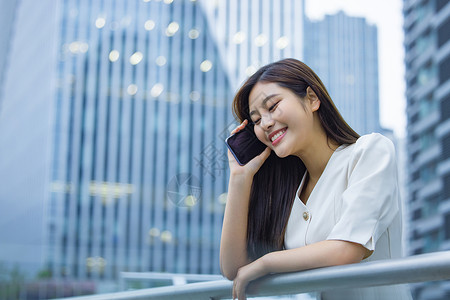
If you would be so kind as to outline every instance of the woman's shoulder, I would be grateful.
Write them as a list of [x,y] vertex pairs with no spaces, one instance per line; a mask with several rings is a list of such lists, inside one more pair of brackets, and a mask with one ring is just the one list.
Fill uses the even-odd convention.
[[346,147],[346,155],[348,159],[347,162],[350,170],[354,170],[357,165],[365,166],[372,170],[374,166],[384,167],[396,165],[396,157],[394,144],[390,139],[378,133],[372,133],[359,137],[355,143]]
[[395,154],[395,148],[393,142],[388,138],[379,133],[373,133],[365,135],[358,138],[358,139],[354,145],[354,152],[367,152],[365,151],[380,153],[386,152],[391,154]]
[[393,142],[388,138],[379,133],[373,133],[369,134],[363,135],[357,139],[355,143],[351,144],[345,144],[339,147],[337,152],[344,152],[348,155],[351,153],[355,154],[365,152],[367,151],[372,152],[378,152],[378,151],[394,153],[395,149]]
[[334,163],[343,166],[344,164],[349,166],[349,170],[353,170],[355,166],[359,164],[372,166],[375,165],[396,164],[396,158],[394,143],[388,138],[378,133],[372,133],[370,134],[364,135],[358,138],[356,142],[352,144],[346,144],[342,145],[336,150],[335,155]]

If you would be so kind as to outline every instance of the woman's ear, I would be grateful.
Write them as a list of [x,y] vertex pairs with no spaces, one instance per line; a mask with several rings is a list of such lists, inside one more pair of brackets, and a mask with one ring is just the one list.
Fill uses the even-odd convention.
[[320,100],[317,96],[313,89],[309,86],[308,86],[306,91],[307,93],[307,97],[309,101],[313,112],[318,110],[320,106]]

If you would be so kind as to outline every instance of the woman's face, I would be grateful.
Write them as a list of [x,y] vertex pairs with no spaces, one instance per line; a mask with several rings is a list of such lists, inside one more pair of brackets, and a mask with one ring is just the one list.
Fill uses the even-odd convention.
[[249,96],[249,108],[251,121],[255,124],[254,131],[259,140],[268,146],[280,157],[286,157],[290,155],[300,155],[312,141],[314,133],[313,112],[317,110],[320,105],[320,101],[316,98],[312,100],[307,96],[303,99],[299,97],[290,90],[275,83],[269,83],[259,82],[253,88]]

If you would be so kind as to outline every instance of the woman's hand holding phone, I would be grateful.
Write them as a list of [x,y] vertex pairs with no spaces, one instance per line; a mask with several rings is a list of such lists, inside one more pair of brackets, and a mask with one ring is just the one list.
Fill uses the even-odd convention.
[[[230,175],[247,175],[253,177],[255,173],[259,170],[262,165],[269,156],[271,151],[270,147],[266,147],[262,152],[262,153],[258,155],[246,163],[247,164],[242,165],[238,162],[236,157],[232,153],[228,148],[228,157],[230,169]],[[244,120],[239,126],[234,129],[231,133],[232,136],[240,131],[244,130],[248,124],[248,120]],[[226,144],[231,148],[230,147],[229,143]]]

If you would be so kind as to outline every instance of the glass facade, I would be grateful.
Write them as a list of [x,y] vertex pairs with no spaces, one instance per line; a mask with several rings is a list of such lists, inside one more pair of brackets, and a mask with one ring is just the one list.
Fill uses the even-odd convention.
[[377,28],[373,25],[369,25],[364,18],[346,16],[344,12],[340,12],[334,15],[326,15],[322,21],[305,21],[305,62],[315,71],[325,84],[335,104],[349,125],[361,135],[381,131],[379,120],[379,102],[377,34]]
[[220,54],[226,62],[225,66],[233,87],[238,88],[243,81],[260,67],[266,64],[285,58],[293,57],[299,59],[303,59],[303,37],[305,4],[305,0],[248,0],[244,1],[238,0],[214,1],[202,0],[210,26],[219,47]]
[[[417,254],[450,249],[450,241],[449,236],[450,228],[448,220],[450,215],[450,146],[450,71],[450,41],[450,2],[441,0],[416,1],[405,0],[403,10],[404,15],[405,49],[407,111],[408,123],[407,150],[408,154],[409,194],[408,198],[410,227],[409,244],[410,254]],[[423,283],[415,285],[415,299],[448,299],[450,295],[450,285],[445,281],[435,283]]]
[[146,271],[188,273],[219,273],[219,244],[227,178],[227,162],[224,140],[233,121],[230,109],[232,90],[214,39],[211,35],[203,9],[197,1],[84,1],[66,0],[61,3],[61,29],[53,148],[52,187],[49,203],[47,264],[55,277],[116,279],[121,271]]
[[[31,1],[0,1],[0,21],[2,30],[0,37],[0,147],[0,273],[5,274],[3,278],[7,278],[8,274],[6,270],[16,268],[16,274],[24,273],[35,275],[42,267],[41,259],[44,240],[42,223],[44,216],[43,209],[47,194],[48,174],[49,170],[50,132],[52,113],[52,107],[55,60],[56,12],[54,2],[50,1],[36,5]],[[0,299],[5,290],[0,287]],[[45,19],[36,16],[47,15]]]

